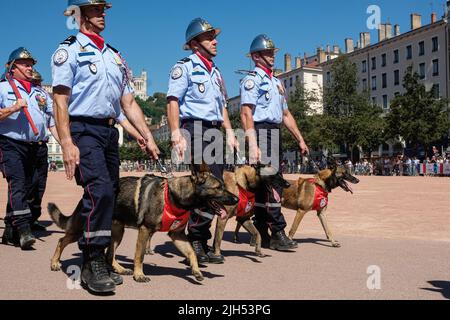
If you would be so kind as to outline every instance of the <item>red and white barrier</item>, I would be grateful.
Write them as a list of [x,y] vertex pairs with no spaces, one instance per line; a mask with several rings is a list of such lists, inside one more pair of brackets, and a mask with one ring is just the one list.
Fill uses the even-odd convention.
[[438,164],[437,167],[437,173],[436,170],[436,165],[434,164],[421,164],[420,167],[420,173],[422,174],[435,175],[433,174],[444,175],[450,175],[450,164]]

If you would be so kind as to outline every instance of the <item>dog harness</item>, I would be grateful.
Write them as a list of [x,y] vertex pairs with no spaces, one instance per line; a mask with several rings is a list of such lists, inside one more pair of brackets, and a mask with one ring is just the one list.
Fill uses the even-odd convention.
[[328,204],[328,194],[323,188],[323,187],[317,184],[316,183],[315,179],[311,179],[307,181],[315,184],[315,195],[312,209],[315,211],[320,211],[325,208]]
[[164,198],[164,208],[162,220],[162,224],[160,232],[167,232],[176,231],[181,229],[185,227],[188,222],[190,215],[190,211],[184,209],[180,209],[176,207],[170,201],[169,193],[168,184],[166,184],[164,192],[165,193]]
[[238,185],[239,191],[239,201],[237,209],[237,217],[243,217],[247,216],[254,207],[255,205],[255,194],[248,191]]

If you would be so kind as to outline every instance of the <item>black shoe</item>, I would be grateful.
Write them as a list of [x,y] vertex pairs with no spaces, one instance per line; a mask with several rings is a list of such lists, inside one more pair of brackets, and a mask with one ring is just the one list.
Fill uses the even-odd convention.
[[284,230],[281,230],[273,235],[270,241],[270,249],[280,251],[290,251],[294,249],[295,249],[295,247],[291,242],[289,238],[285,234]]
[[198,263],[207,263],[209,262],[209,258],[208,255],[206,255],[204,248],[204,243],[203,245],[202,241],[193,241],[192,244],[192,246],[197,257]]
[[4,234],[3,232],[2,240],[2,244],[7,245],[12,244],[10,245],[18,246],[16,247],[20,246],[20,239],[17,230],[15,230],[12,226],[8,225],[5,225]]
[[28,250],[32,249],[33,244],[36,242],[36,238],[32,235],[30,226],[26,226],[28,227],[23,228],[18,231],[20,238],[20,246],[22,250]]
[[124,284],[123,283],[123,277],[114,271],[113,267],[109,264],[107,264],[107,268],[109,273],[110,278],[111,278],[116,286]]
[[225,261],[225,257],[224,259],[223,255],[218,255],[220,256],[215,255],[213,251],[209,251],[207,254],[208,259],[210,264],[223,264]]
[[39,231],[43,232],[47,231],[47,230],[46,226],[45,226],[37,221],[35,221],[31,226],[31,230],[34,231]]
[[81,278],[82,284],[86,286],[89,290],[95,293],[110,293],[115,292],[116,286],[113,280],[111,279],[105,257],[101,255],[97,257],[84,263],[82,270]]

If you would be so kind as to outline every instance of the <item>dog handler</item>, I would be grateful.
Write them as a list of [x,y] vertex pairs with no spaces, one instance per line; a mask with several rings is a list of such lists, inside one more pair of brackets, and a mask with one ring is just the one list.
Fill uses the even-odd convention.
[[[47,148],[46,144],[49,138],[47,128],[54,129],[54,124],[51,99],[39,88],[32,83],[33,67],[37,62],[26,48],[21,47],[11,52],[6,66],[7,70],[0,84],[0,168],[8,184],[8,199],[5,222],[5,229],[2,239],[3,244],[20,245],[21,249],[26,250],[30,249],[36,240],[31,231],[31,226],[37,217],[35,207],[31,208],[27,200],[31,190],[33,177],[37,172],[40,160],[39,154]],[[34,130],[24,111],[27,110],[34,124]]]
[[[188,57],[181,60],[173,67],[170,75],[169,86],[167,97],[168,101],[168,120],[172,136],[172,146],[177,152],[180,159],[184,159],[184,153],[187,147],[187,141],[180,131],[180,119],[182,129],[186,130],[191,135],[191,158],[193,171],[197,171],[203,159],[203,152],[210,143],[203,141],[203,134],[209,129],[219,129],[223,127],[228,132],[232,131],[231,125],[226,107],[226,101],[227,97],[225,85],[221,73],[212,60],[217,56],[217,37],[222,30],[213,27],[204,19],[196,18],[188,25],[184,50],[191,50],[192,54]],[[223,263],[225,259],[221,256],[214,256],[213,252],[208,250],[207,242],[212,236],[210,231],[213,215],[205,213],[206,209],[192,213],[188,226],[188,237],[193,246],[200,263]],[[219,163],[210,163],[206,162],[214,176],[223,181],[223,172],[224,168],[223,160]],[[233,149],[238,147],[234,134],[227,134],[227,145]],[[202,141],[201,154],[195,154],[194,141]]]
[[136,102],[130,84],[129,69],[118,51],[106,43],[101,34],[105,27],[105,10],[111,8],[111,4],[103,0],[69,0],[65,16],[74,16],[79,20],[80,32],[75,36],[71,36],[62,43],[52,57],[53,86],[56,124],[61,141],[67,179],[72,180],[75,175],[77,183],[84,188],[84,194],[78,206],[80,215],[84,221],[84,234],[79,240],[79,247],[83,254],[81,281],[92,293],[106,293],[115,291],[115,286],[122,283],[123,279],[112,271],[111,267],[106,263],[105,250],[110,244],[113,211],[119,182],[119,162],[118,131],[115,127],[115,119],[120,117],[122,107],[126,117],[146,140],[146,150],[152,158],[157,159],[159,151],[146,125],[142,111]]
[[[249,55],[255,63],[255,69],[244,78],[241,84],[241,118],[244,129],[249,138],[250,162],[254,163],[262,160],[262,151],[271,158],[276,152],[279,159],[278,167],[281,172],[282,149],[281,140],[281,124],[284,123],[297,142],[302,153],[307,154],[309,150],[298,128],[295,120],[288,109],[285,93],[285,89],[280,81],[272,74],[275,63],[275,54],[278,50],[271,39],[266,35],[259,35],[252,42]],[[287,251],[297,248],[297,244],[286,236],[284,229],[287,225],[281,210],[282,189],[278,188],[272,192],[263,189],[256,193],[256,198],[254,224],[262,236],[262,247],[282,251]],[[278,139],[275,143],[271,141],[273,132],[278,134],[272,137]],[[269,227],[271,231],[271,237],[268,232]],[[272,149],[273,145],[278,148]]]

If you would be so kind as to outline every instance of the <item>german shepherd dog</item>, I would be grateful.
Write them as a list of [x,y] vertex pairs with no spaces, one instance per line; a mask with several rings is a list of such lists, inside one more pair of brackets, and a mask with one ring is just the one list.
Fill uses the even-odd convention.
[[217,219],[213,249],[216,256],[220,256],[221,252],[220,247],[226,225],[229,219],[239,214],[238,221],[243,221],[243,226],[252,236],[255,240],[256,253],[260,258],[265,256],[261,251],[261,236],[250,219],[254,213],[253,207],[246,195],[246,193],[254,194],[263,187],[271,190],[276,187],[288,188],[290,185],[277,170],[269,166],[260,165],[252,166],[244,166],[236,167],[234,172],[224,172],[224,178],[225,186],[228,191],[241,199],[239,200],[244,202],[240,208],[241,203],[231,206],[226,206],[227,212],[227,219]]
[[[307,212],[312,211],[316,211],[324,230],[327,238],[331,243],[333,247],[337,248],[341,247],[340,243],[334,239],[333,235],[328,225],[326,213],[328,202],[328,194],[335,189],[340,187],[345,191],[354,194],[347,182],[357,184],[361,181],[349,173],[345,167],[341,165],[336,165],[335,159],[328,159],[328,164],[329,168],[319,171],[317,175],[312,179],[308,179],[300,178],[296,181],[292,181],[288,180],[290,187],[285,190],[283,195],[282,204],[284,208],[295,210],[297,211],[294,221],[289,233],[289,239],[293,239],[302,220]],[[241,226],[238,223],[235,233],[236,240]]]
[[[113,218],[111,245],[107,253],[107,257],[115,272],[122,275],[133,275],[136,282],[149,282],[150,278],[145,276],[143,272],[143,263],[146,245],[149,238],[155,233],[159,231],[168,231],[171,238],[177,248],[189,261],[193,274],[197,281],[202,281],[204,277],[200,271],[195,253],[185,234],[185,228],[189,215],[185,216],[182,221],[176,220],[163,230],[165,212],[168,204],[184,212],[203,207],[207,203],[214,209],[214,213],[219,214],[225,220],[226,212],[223,205],[233,205],[238,202],[238,198],[226,190],[224,184],[212,175],[205,165],[199,171],[191,176],[167,179],[151,175],[147,175],[143,177],[126,177],[120,179],[120,189]],[[48,207],[49,214],[57,226],[66,231],[65,236],[59,240],[55,253],[51,261],[51,270],[56,271],[61,270],[60,257],[65,247],[79,239],[83,231],[83,225],[77,208],[72,216],[68,217],[64,216],[56,206],[50,203]],[[138,233],[134,262],[134,271],[122,267],[115,258],[116,251],[121,242],[126,227],[137,229]]]

